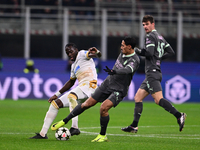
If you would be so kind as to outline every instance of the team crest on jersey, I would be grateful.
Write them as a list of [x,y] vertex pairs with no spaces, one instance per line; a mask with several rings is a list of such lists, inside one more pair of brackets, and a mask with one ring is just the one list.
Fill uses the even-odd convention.
[[146,38],[146,44],[147,44],[151,43],[150,39]]
[[130,66],[132,66],[134,69],[134,63],[132,62],[131,61]]
[[160,35],[157,37],[162,40],[164,38]]

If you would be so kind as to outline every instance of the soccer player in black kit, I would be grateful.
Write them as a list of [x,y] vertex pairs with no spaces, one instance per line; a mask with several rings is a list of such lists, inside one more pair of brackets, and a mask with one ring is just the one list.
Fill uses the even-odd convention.
[[136,40],[130,37],[125,37],[121,44],[121,52],[118,57],[113,68],[114,69],[109,69],[106,65],[106,69],[104,69],[109,75],[103,82],[95,91],[84,103],[77,105],[71,113],[64,119],[58,122],[53,124],[51,127],[52,130],[56,130],[62,126],[64,126],[69,120],[85,111],[87,109],[93,106],[99,102],[102,102],[100,109],[100,118],[101,130],[99,135],[93,140],[90,142],[103,142],[107,141],[106,131],[109,120],[109,114],[108,112],[110,108],[115,107],[119,104],[127,94],[129,86],[131,82],[133,76],[139,66],[140,60],[137,54],[135,53],[134,48],[136,44]]
[[135,51],[138,55],[145,56],[145,79],[142,83],[136,94],[134,99],[135,101],[134,118],[132,124],[131,124],[127,127],[120,129],[123,131],[128,132],[137,133],[138,129],[138,124],[143,108],[143,104],[142,102],[144,98],[150,94],[153,98],[156,104],[160,105],[162,107],[167,111],[175,116],[179,125],[179,131],[182,131],[183,128],[185,123],[186,115],[185,113],[181,113],[174,108],[167,100],[163,98],[161,83],[162,77],[160,66],[162,60],[174,54],[174,52],[172,48],[167,42],[155,29],[155,24],[154,19],[151,15],[147,15],[143,17],[142,23],[146,33],[145,44],[145,48],[143,49],[135,48]]

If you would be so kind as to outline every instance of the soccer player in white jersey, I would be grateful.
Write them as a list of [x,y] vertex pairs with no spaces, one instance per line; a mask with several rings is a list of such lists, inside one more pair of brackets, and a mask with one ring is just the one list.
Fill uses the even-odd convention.
[[[72,65],[71,66],[71,71],[70,78],[61,89],[50,98],[49,98],[48,102],[51,103],[49,109],[46,114],[43,125],[41,131],[31,138],[32,139],[48,139],[47,134],[49,128],[53,121],[57,115],[59,108],[68,107],[69,107],[70,111],[71,112],[77,105],[85,100],[89,97],[90,97],[97,87],[97,75],[96,71],[95,64],[92,58],[96,57],[100,58],[101,56],[101,52],[94,47],[89,48],[89,50],[84,50],[78,51],[77,47],[74,43],[70,43],[65,46],[66,55],[67,54],[69,58],[69,60],[74,61]],[[78,116],[72,119],[72,125],[70,129],[71,136],[75,135],[79,135],[80,134],[80,130],[78,128]],[[71,90],[69,92],[68,90],[75,84],[76,79],[78,79],[78,86]],[[68,92],[64,94],[65,91],[68,91]],[[63,94],[61,97],[58,97],[62,94]]]

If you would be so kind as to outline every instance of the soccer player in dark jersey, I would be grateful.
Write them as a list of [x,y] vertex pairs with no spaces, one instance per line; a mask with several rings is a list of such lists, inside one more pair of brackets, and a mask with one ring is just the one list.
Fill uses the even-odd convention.
[[77,105],[71,113],[64,119],[56,123],[54,123],[51,127],[52,130],[56,130],[62,126],[64,126],[69,120],[85,111],[87,109],[93,106],[99,102],[102,102],[100,109],[100,118],[101,130],[99,135],[93,140],[90,142],[102,142],[107,141],[106,131],[109,120],[109,114],[108,112],[110,108],[115,107],[119,104],[127,94],[129,86],[131,82],[132,78],[138,67],[140,62],[138,55],[135,53],[134,48],[136,44],[136,40],[130,37],[125,37],[123,41],[122,39],[121,46],[121,52],[118,57],[113,68],[114,69],[109,69],[106,65],[106,69],[104,69],[109,75],[103,82],[95,91],[84,103]]
[[132,123],[130,126],[120,129],[123,131],[128,132],[137,133],[138,129],[138,124],[143,108],[143,104],[142,102],[144,98],[150,94],[153,98],[156,104],[160,105],[162,107],[167,111],[175,116],[179,125],[179,131],[183,131],[182,130],[184,126],[186,115],[185,113],[181,113],[174,108],[167,100],[163,98],[161,83],[162,77],[160,66],[162,60],[169,57],[169,56],[174,54],[174,52],[172,48],[167,42],[155,29],[155,24],[154,19],[151,15],[147,15],[143,17],[142,23],[146,33],[145,44],[145,45],[144,49],[135,48],[135,52],[141,56],[145,56],[145,73],[146,77],[144,81],[142,83],[135,96],[135,101],[134,118]]

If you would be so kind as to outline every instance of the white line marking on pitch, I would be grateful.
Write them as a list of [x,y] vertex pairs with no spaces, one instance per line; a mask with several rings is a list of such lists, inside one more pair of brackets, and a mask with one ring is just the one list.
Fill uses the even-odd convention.
[[[111,134],[107,133],[107,135],[114,136],[121,136],[138,137],[146,137],[163,138],[168,138],[189,139],[195,139],[200,140],[200,134],[181,134],[183,135],[177,134],[137,134],[139,133],[135,134],[130,133],[124,134]],[[97,135],[100,134],[96,132],[92,132],[84,131],[82,130],[93,129],[100,129],[100,127],[84,127],[79,129],[81,130],[81,133],[83,133],[87,135]],[[151,127],[155,128],[156,127],[156,128],[161,127],[178,127],[174,125],[167,125],[169,126],[140,126],[140,128],[153,128]],[[11,134],[15,135],[20,134],[33,134],[31,133],[11,133],[5,132],[7,133],[0,133],[1,134]],[[200,125],[187,125],[187,127],[200,127]],[[107,128],[116,128],[120,129],[122,127],[116,126],[110,126]]]
[[[139,137],[146,137],[163,138],[168,138],[189,139],[195,139],[199,140],[200,138],[200,134],[190,134],[184,135],[186,134],[181,135],[177,134],[128,134],[130,133],[124,134],[111,134],[107,133],[107,135],[114,136],[122,136]],[[79,129],[82,131],[80,132],[88,135],[96,135],[100,133],[94,132],[90,132],[84,131],[82,130],[93,129],[100,129],[100,127],[84,127]],[[154,127],[152,128],[159,127],[178,127],[174,125],[170,125],[168,126],[139,126],[142,128],[146,127],[149,128]],[[189,125],[186,127],[200,127],[200,125]],[[116,126],[111,126],[107,128],[119,128],[119,129],[122,127]]]
[[[196,138],[184,137],[184,134],[183,137],[179,137],[175,136],[177,137],[165,136],[167,134],[140,134],[142,135],[138,134],[137,135],[135,134],[130,135],[132,134],[107,134],[105,135],[116,136],[123,136],[138,137],[147,137],[162,138],[173,138],[178,139],[176,138],[181,139],[195,139],[200,140],[200,138],[197,138],[195,137]],[[81,131],[81,133],[84,133],[88,135],[97,135],[100,133],[91,132]],[[196,135],[196,136],[200,136],[200,135]],[[194,135],[189,135],[192,136]],[[187,136],[189,136],[188,134]]]
[[[164,126],[139,126],[139,128],[154,128],[163,127],[161,128],[166,127],[178,127],[178,125],[166,125]],[[79,129],[92,129],[101,128],[99,127],[84,127],[82,128]],[[185,127],[200,127],[200,125],[185,125]],[[110,126],[107,128],[120,128],[121,130],[121,127],[117,126]]]

